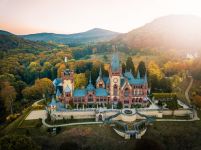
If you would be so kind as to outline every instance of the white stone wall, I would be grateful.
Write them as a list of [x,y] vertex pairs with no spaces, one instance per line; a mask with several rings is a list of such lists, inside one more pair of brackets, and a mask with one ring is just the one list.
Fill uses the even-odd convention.
[[95,111],[69,111],[65,112],[53,112],[51,115],[56,117],[57,120],[60,120],[64,118],[65,119],[71,119],[71,116],[73,116],[73,119],[85,119],[94,118],[95,120]]
[[[76,111],[58,112],[52,112],[52,114],[51,115],[55,117],[57,120],[62,119],[71,119],[71,117],[72,115],[74,119],[79,119],[96,118],[96,112],[94,111],[86,111],[78,110]],[[164,114],[165,115],[173,115],[173,114],[176,116],[186,116],[192,114],[192,112],[188,109],[178,109],[180,110],[175,110],[174,113],[173,112],[172,110],[140,110],[139,113],[148,116],[154,116],[158,118],[162,118]],[[145,118],[137,114],[133,115],[127,115],[121,114],[114,118],[112,119],[117,120],[122,120],[126,122],[131,122],[136,120],[137,119],[145,119]],[[117,111],[109,111],[105,112],[102,112],[102,113],[104,116],[104,118],[107,118],[118,113]]]

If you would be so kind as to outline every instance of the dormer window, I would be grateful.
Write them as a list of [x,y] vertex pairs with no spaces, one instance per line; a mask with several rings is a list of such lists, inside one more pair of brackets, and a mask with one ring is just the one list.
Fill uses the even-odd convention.
[[93,101],[93,96],[90,94],[88,97],[88,101],[91,102]]
[[101,82],[99,85],[99,88],[103,88],[103,84]]

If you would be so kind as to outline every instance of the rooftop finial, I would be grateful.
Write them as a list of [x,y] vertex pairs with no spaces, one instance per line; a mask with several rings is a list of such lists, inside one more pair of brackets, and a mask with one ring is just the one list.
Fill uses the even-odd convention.
[[91,84],[91,71],[90,74],[89,84]]
[[102,77],[102,70],[100,65],[99,76]]

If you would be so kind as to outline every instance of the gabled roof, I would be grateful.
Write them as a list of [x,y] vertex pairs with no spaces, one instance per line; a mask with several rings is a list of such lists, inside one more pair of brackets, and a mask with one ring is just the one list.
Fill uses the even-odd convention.
[[61,96],[61,93],[59,89],[57,89],[56,96]]
[[97,88],[95,91],[95,95],[98,96],[108,96],[108,93],[106,89],[102,88]]
[[87,92],[86,89],[78,89],[74,90],[73,96],[77,97],[81,97],[86,96]]
[[103,77],[103,80],[105,84],[109,84],[110,82],[110,81],[109,77]]
[[56,106],[56,101],[54,97],[52,97],[52,99],[50,103],[49,102],[48,106]]
[[93,85],[91,84],[93,83],[89,83],[87,87],[88,92],[89,91],[93,91],[95,89]]
[[61,78],[57,78],[53,80],[53,84],[55,87],[58,86],[62,86],[62,82]]
[[97,81],[96,79],[96,83],[97,83],[102,80],[102,77],[98,76]]
[[137,84],[135,85],[144,84],[145,83],[143,78],[134,78],[131,72],[125,72],[124,75],[128,80],[129,84]]
[[67,85],[64,91],[67,93],[71,92],[71,90],[68,85]]

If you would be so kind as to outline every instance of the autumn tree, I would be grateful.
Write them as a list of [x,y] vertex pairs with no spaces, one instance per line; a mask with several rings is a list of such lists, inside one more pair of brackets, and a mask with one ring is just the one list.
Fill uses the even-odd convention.
[[65,70],[66,69],[66,65],[63,63],[61,63],[58,68],[57,72],[57,76],[60,77],[61,77],[61,72]]
[[16,98],[16,93],[17,95],[15,88],[12,86],[11,86],[9,82],[5,82],[3,88],[1,90],[1,98],[3,99],[5,107],[6,107],[6,111],[9,112],[9,110],[12,115],[13,113],[13,104]]
[[161,79],[163,76],[163,74],[160,68],[154,61],[150,61],[148,65],[149,77],[151,77],[155,76],[159,79]]
[[44,78],[36,80],[34,85],[30,87],[26,87],[22,92],[22,93],[24,97],[25,98],[30,100],[34,100],[42,98],[43,94],[47,99],[48,96],[53,94],[54,90],[54,88],[51,80],[47,78]]
[[23,97],[27,100],[34,100],[42,98],[42,94],[41,93],[37,88],[37,87],[33,85],[34,86],[26,87],[26,88],[22,90]]
[[87,81],[88,82],[86,77],[84,73],[79,73],[81,74],[74,74],[75,84],[75,88],[80,88],[87,85]]
[[43,79],[39,79],[35,81],[35,85],[37,89],[42,93],[40,94],[45,94],[46,97],[48,93],[49,94],[53,94],[54,90],[54,87],[51,80],[47,78],[41,78]]
[[37,62],[31,62],[28,67],[31,73],[35,75],[35,79],[38,78],[40,78],[41,65]]

